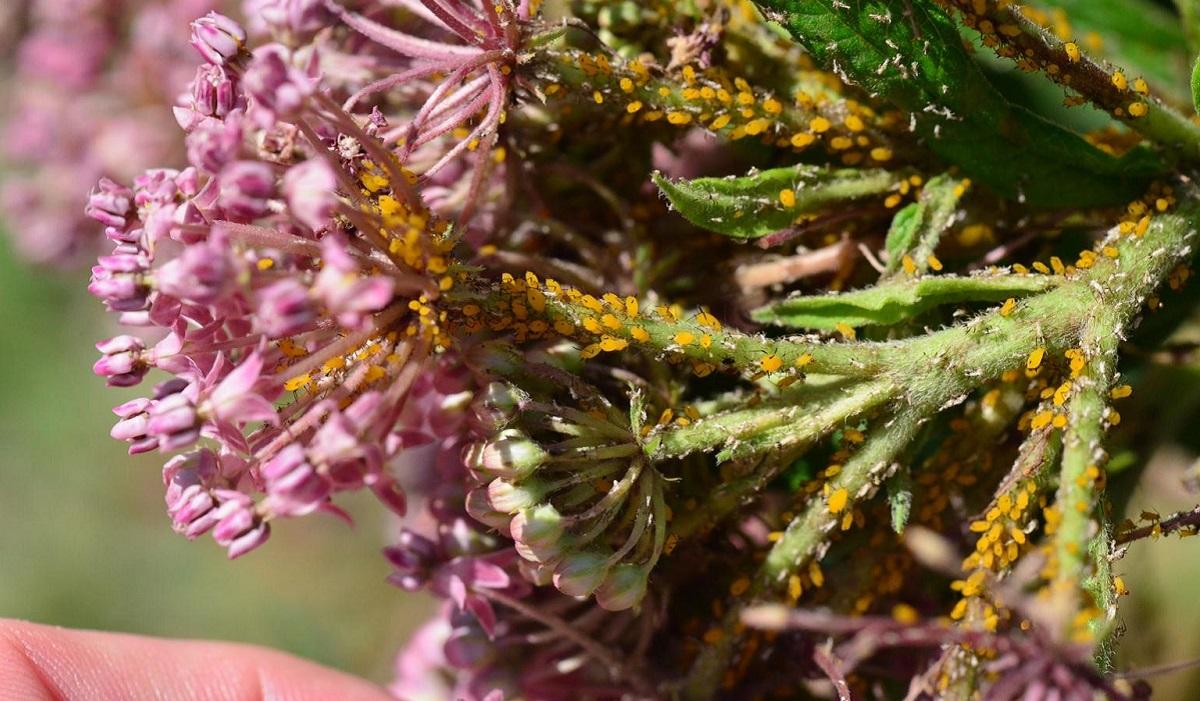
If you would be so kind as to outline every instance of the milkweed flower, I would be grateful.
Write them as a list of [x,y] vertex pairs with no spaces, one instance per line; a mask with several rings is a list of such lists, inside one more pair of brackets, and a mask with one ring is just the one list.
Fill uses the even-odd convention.
[[[290,43],[253,43],[250,32],[227,16],[209,12],[192,23],[191,43],[202,60],[174,110],[186,137],[189,167],[148,169],[127,187],[102,178],[85,209],[115,245],[93,268],[89,290],[127,325],[141,330],[102,342],[94,371],[115,386],[133,386],[154,369],[173,375],[148,397],[118,406],[113,436],[129,443],[131,451],[190,451],[167,464],[168,508],[179,531],[192,538],[208,531],[236,557],[265,542],[272,520],[323,511],[343,515],[332,501],[340,491],[368,489],[397,514],[405,512],[406,500],[389,466],[403,452],[434,441],[457,453],[472,382],[463,372],[439,371],[453,347],[439,302],[463,278],[450,225],[478,210],[484,168],[466,189],[472,197],[435,213],[423,197],[431,178],[493,137],[513,90],[509,81],[528,11],[506,5],[485,12],[464,3],[434,2],[423,15],[434,35],[448,29],[462,44],[416,36],[330,3],[260,3],[258,28]],[[458,584],[468,569],[476,579],[494,567],[480,561],[464,570],[453,564],[432,579],[436,589],[474,611],[487,608]],[[380,80],[340,71],[339,56],[365,41],[380,58]],[[415,90],[418,103],[385,105],[396,112],[389,118],[374,105],[364,114],[352,109],[402,81]],[[467,139],[447,136],[484,107],[489,111]],[[320,42],[295,44],[319,19],[331,29]]]

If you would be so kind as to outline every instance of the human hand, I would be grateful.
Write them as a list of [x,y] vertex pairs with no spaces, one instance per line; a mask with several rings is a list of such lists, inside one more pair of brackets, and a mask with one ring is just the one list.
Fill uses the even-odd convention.
[[120,701],[150,699],[169,701],[384,701],[391,699],[384,691],[366,681],[277,651],[241,644],[204,641],[159,639],[132,635],[72,630],[12,620],[0,620],[0,699],[19,701]]

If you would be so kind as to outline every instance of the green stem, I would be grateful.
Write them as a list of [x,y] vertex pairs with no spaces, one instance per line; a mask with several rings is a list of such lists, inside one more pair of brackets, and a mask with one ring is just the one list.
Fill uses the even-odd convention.
[[828,543],[828,534],[835,529],[840,518],[860,500],[872,495],[890,471],[889,465],[893,459],[914,437],[924,417],[918,410],[893,417],[873,433],[830,483],[831,494],[844,490],[848,493],[848,500],[836,513],[832,513],[826,500],[813,500],[804,511],[790,523],[780,540],[772,547],[754,579],[748,595],[731,607],[722,620],[723,634],[717,642],[702,650],[692,668],[683,688],[683,697],[689,701],[703,701],[713,698],[739,638],[736,632],[741,622],[741,615],[749,602],[766,597],[786,586],[790,576],[822,554],[822,548]]

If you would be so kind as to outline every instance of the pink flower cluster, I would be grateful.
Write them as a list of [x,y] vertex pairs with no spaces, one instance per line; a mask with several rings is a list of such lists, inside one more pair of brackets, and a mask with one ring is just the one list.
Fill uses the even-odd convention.
[[[191,44],[202,60],[173,110],[184,135],[187,167],[147,169],[125,185],[106,177],[92,191],[85,212],[103,225],[113,250],[94,265],[89,289],[131,332],[100,342],[94,371],[116,387],[139,386],[153,371],[167,375],[146,396],[118,405],[112,436],[128,443],[130,452],[172,452],[163,469],[167,508],[176,530],[190,539],[208,533],[235,558],[263,544],[277,519],[322,512],[347,517],[334,501],[339,492],[368,489],[397,515],[407,511],[400,478],[423,494],[426,513],[416,515],[385,555],[394,567],[393,584],[408,590],[425,589],[452,602],[451,617],[485,640],[509,635],[517,623],[510,605],[534,594],[531,576],[511,541],[467,513],[468,469],[463,460],[464,446],[478,439],[476,385],[487,369],[463,364],[464,343],[450,337],[442,301],[469,276],[463,265],[495,216],[492,183],[504,177],[504,160],[494,157],[499,126],[513,101],[515,61],[530,17],[529,6],[445,0],[395,0],[348,9],[333,1],[248,2],[251,32],[227,16],[210,13],[192,23]],[[465,674],[461,698],[496,700],[489,666],[466,653],[451,653]],[[462,632],[446,650],[466,650]],[[273,41],[255,42],[254,31],[266,32]]]

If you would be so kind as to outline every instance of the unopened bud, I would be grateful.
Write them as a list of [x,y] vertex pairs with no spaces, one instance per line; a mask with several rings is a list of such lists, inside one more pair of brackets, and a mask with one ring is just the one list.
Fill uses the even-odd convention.
[[646,592],[648,573],[640,566],[630,563],[622,563],[612,568],[603,582],[596,592],[596,600],[599,606],[610,611],[619,611],[631,608],[639,604]]
[[526,480],[520,483],[516,483],[503,479],[495,479],[487,487],[488,501],[492,507],[499,511],[510,515],[535,505],[545,496],[545,488],[543,484],[535,480]]
[[540,562],[547,562],[556,558],[560,555],[564,546],[565,531],[562,516],[552,504],[543,504],[523,510],[513,517],[510,524],[510,533],[515,542],[516,551],[525,559]]
[[549,457],[548,453],[539,445],[522,432],[509,430],[501,433],[497,439],[469,448],[466,455],[468,467],[476,471],[512,480],[521,480],[530,475],[546,462]]
[[554,585],[561,592],[569,596],[580,597],[588,596],[597,590],[605,580],[609,569],[608,554],[585,551],[568,554],[557,565],[553,578]]

